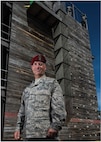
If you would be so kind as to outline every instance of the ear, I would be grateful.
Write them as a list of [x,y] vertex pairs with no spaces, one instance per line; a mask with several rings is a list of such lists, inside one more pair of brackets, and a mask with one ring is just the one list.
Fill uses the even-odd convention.
[[46,69],[46,64],[44,64],[45,72],[47,68]]
[[31,70],[33,66],[34,65],[31,65]]

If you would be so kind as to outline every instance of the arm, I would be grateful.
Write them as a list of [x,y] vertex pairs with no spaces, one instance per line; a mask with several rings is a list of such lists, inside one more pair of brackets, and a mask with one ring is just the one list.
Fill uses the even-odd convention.
[[24,103],[23,96],[22,94],[21,100],[21,104],[18,114],[17,119],[16,130],[15,128],[14,138],[17,140],[21,139],[20,138],[21,131],[23,128],[25,116],[25,110]]
[[57,81],[56,79],[54,82],[54,83],[52,95],[51,106],[51,122],[52,120],[50,128],[52,128],[52,129],[57,131],[57,132],[62,129],[62,125],[66,118],[66,113],[64,100],[61,87],[60,86]]

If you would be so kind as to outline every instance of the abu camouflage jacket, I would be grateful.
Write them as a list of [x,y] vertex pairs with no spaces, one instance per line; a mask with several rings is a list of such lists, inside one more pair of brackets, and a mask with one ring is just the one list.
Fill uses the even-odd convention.
[[51,78],[44,75],[37,83],[33,82],[24,90],[21,100],[21,106],[18,113],[17,123],[16,130],[18,130],[22,131],[23,128],[24,137],[27,138],[42,138],[46,137],[47,131],[50,128],[52,128],[56,130],[60,130],[62,127],[62,122],[65,120],[66,116],[65,106],[61,88],[56,79]]

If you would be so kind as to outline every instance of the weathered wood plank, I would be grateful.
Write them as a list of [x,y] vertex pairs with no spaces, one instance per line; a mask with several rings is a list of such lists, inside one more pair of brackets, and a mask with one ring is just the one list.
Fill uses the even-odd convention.
[[31,66],[30,64],[32,57],[36,55],[41,53],[45,55],[47,60],[47,69],[46,74],[54,78],[55,74],[54,47],[54,42],[51,35],[51,30],[49,35],[47,34],[49,31],[49,29],[46,33],[44,29],[42,30],[40,29],[41,27],[39,29],[33,24],[33,20],[31,19],[28,21],[31,23],[28,23],[27,10],[24,6],[25,2],[13,2],[12,20],[11,31],[11,35],[10,48],[9,55],[8,74],[8,81],[6,99],[5,119],[4,134],[4,139],[7,140],[14,140],[13,135],[16,123],[16,118],[14,114],[12,113],[17,113],[19,109],[20,105],[21,97],[23,91],[26,86],[29,85],[34,78],[31,70]]

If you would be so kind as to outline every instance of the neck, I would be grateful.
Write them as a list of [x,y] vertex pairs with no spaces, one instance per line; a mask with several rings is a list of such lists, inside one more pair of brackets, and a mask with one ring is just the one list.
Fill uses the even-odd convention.
[[40,77],[44,76],[44,74],[40,75],[34,75],[34,78],[37,79],[42,78]]

